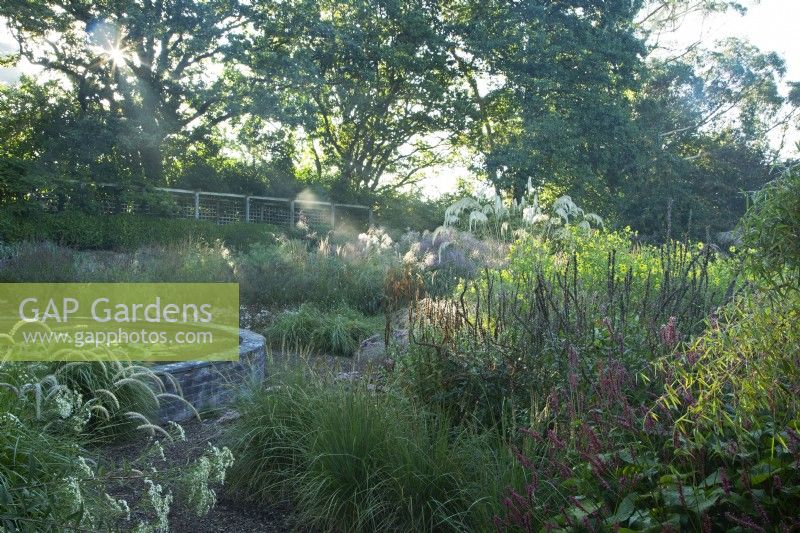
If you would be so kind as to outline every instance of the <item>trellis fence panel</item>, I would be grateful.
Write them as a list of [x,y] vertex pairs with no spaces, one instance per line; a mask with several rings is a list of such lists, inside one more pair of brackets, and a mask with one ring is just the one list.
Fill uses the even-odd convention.
[[357,228],[372,225],[372,208],[363,205],[343,204],[312,200],[212,192],[170,188],[156,188],[147,193],[135,193],[110,184],[76,184],[77,188],[70,190],[60,190],[38,191],[30,195],[30,200],[39,202],[45,209],[52,211],[62,211],[68,208],[79,208],[88,206],[105,214],[133,213],[211,221],[220,224],[238,222],[263,223],[293,227],[297,224],[303,223],[313,226],[339,227],[346,226]]

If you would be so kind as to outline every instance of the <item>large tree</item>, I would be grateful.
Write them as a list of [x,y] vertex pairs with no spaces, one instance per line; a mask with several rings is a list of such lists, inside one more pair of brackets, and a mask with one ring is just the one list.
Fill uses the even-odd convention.
[[455,83],[457,72],[448,53],[453,44],[444,19],[444,3],[421,0],[404,1],[398,0],[289,0],[282,3],[260,6],[259,33],[251,64],[263,83],[290,94],[285,100],[302,127],[318,174],[332,173],[334,194],[363,190],[376,191],[388,187],[393,188],[414,182],[422,170],[442,160],[443,149],[460,119],[457,110],[462,95]]
[[693,49],[680,58],[650,59],[641,90],[635,96],[635,121],[638,133],[637,151],[642,155],[635,169],[623,183],[616,200],[620,218],[648,234],[659,233],[666,225],[664,218],[671,203],[672,227],[680,231],[691,230],[693,237],[704,238],[708,229],[713,233],[731,229],[744,212],[747,192],[757,190],[773,176],[773,165],[779,164],[781,156],[770,141],[770,135],[790,126],[798,111],[796,104],[782,86],[785,70],[783,61],[773,53],[764,53],[742,41],[733,39],[720,43],[712,50]]
[[[204,138],[214,126],[235,115],[243,100],[242,69],[237,68],[236,58],[246,37],[247,3],[229,0],[105,0],[90,2],[70,0],[5,0],[0,7],[0,16],[4,17],[19,44],[19,54],[70,84],[81,116],[95,115],[116,126],[105,133],[114,137],[115,150],[132,159],[134,175],[153,185],[162,182],[165,151],[181,143]],[[85,132],[85,144],[94,144],[96,132]]]
[[628,0],[538,0],[516,3],[495,0],[487,2],[465,2],[460,14],[462,45],[453,52],[471,88],[474,121],[465,142],[479,148],[484,158],[484,171],[497,190],[520,196],[529,178],[539,185],[546,183],[584,195],[584,204],[602,196],[619,179],[618,174],[635,155],[630,124],[631,96],[638,87],[638,75],[644,50],[642,42],[635,36],[632,21],[639,5]]

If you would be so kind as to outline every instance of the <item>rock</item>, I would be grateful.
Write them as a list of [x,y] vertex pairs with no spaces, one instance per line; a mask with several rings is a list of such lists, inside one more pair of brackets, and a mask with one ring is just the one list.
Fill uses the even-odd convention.
[[347,381],[351,382],[358,381],[361,377],[361,373],[357,371],[352,371],[348,372],[341,372],[334,377],[334,381]]
[[240,418],[242,414],[236,410],[230,409],[232,410],[227,410],[216,420],[220,424],[224,424],[232,422]]
[[[377,334],[363,340],[355,356],[357,360],[361,361],[363,360],[384,363],[387,358],[385,342],[383,334]],[[405,350],[409,343],[408,336],[408,331],[404,329],[399,329],[392,332],[392,336],[390,342],[390,348]]]
[[241,327],[249,329],[265,326],[269,322],[270,312],[266,309],[254,307],[249,307],[242,305],[244,306],[240,306],[240,323]]

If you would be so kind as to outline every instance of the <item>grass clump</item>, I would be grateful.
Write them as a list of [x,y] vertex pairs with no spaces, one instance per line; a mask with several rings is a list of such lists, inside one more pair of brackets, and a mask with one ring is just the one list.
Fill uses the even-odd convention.
[[36,243],[30,242],[25,242],[14,245],[4,247],[0,256],[0,282],[66,282],[75,281],[78,275],[75,265],[75,252],[71,249],[47,242]]
[[178,384],[170,374],[162,372],[155,372],[150,368],[132,363],[116,361],[76,361],[52,363],[49,369],[60,384],[94,403],[97,413],[88,421],[87,428],[93,441],[115,441],[139,431],[145,431],[154,436],[158,433],[163,435],[154,424],[157,420],[158,411],[163,403],[180,402],[192,408],[191,404],[182,397]]
[[361,531],[405,530],[485,530],[491,526],[491,517],[500,510],[499,500],[505,485],[522,483],[523,469],[516,465],[510,452],[490,436],[452,427],[446,419],[419,408],[400,395],[371,393],[364,384],[337,384],[295,375],[276,386],[256,388],[240,405],[242,415],[228,433],[237,461],[231,472],[232,488],[244,497],[256,502],[263,502],[275,497],[289,497],[295,502],[303,522],[313,529]]
[[368,317],[355,310],[342,306],[326,311],[311,303],[305,303],[296,310],[288,310],[280,313],[266,333],[272,342],[293,346],[304,346],[315,352],[344,356],[350,356],[358,349],[360,341],[367,337],[380,328],[380,320],[375,317]]
[[377,313],[381,308],[384,279],[392,259],[383,253],[361,253],[343,248],[336,249],[324,242],[315,250],[309,243],[297,240],[285,240],[276,245],[265,244],[253,246],[250,251],[237,257],[237,274],[243,302],[269,307],[299,305],[310,301],[322,307],[331,308],[343,304],[366,314]]

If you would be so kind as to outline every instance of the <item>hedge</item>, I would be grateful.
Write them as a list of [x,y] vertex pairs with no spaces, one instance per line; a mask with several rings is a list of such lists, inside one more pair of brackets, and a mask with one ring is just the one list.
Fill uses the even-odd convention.
[[222,241],[232,248],[245,251],[254,243],[275,242],[275,232],[282,232],[277,227],[265,224],[245,223],[232,223],[224,225],[190,219],[164,218],[150,216],[126,214],[112,215],[96,215],[73,211],[54,214],[40,211],[15,212],[13,208],[0,208],[0,241],[8,243],[27,241],[49,241],[79,249],[131,250],[147,245],[164,244],[192,239],[207,242]]

